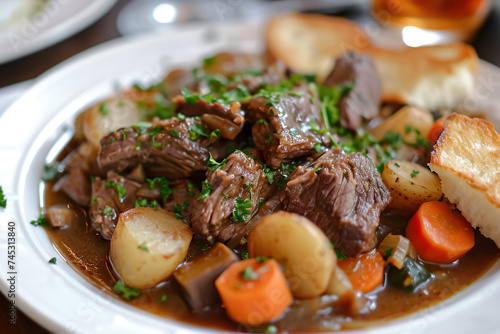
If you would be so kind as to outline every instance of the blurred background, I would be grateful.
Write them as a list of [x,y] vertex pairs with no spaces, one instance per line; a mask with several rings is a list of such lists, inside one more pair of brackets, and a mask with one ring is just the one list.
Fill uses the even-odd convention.
[[[63,61],[91,47],[122,36],[130,36],[160,29],[166,33],[172,25],[211,22],[254,20],[263,21],[267,17],[281,13],[294,11],[320,13],[343,16],[357,22],[364,27],[377,27],[385,30],[391,39],[400,39],[402,43],[412,47],[429,44],[436,44],[459,40],[473,44],[480,58],[500,67],[500,43],[496,43],[500,35],[500,0],[259,0],[101,0],[0,0],[0,113],[32,84],[31,80]],[[0,333],[48,333],[19,311],[15,327],[8,326],[7,311],[0,314]],[[8,300],[0,294],[0,309],[7,310]]]

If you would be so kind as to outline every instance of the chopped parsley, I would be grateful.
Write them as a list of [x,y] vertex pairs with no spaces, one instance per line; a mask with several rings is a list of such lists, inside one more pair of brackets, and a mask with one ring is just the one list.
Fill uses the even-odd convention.
[[393,251],[393,248],[389,249],[388,249],[384,251],[386,259],[387,258],[388,258],[392,255]]
[[249,257],[249,253],[246,251],[241,251],[240,256],[242,259],[248,259]]
[[177,130],[176,129],[172,129],[171,131],[170,129],[170,133],[173,137],[178,138],[179,138],[179,134]]
[[210,139],[219,137],[221,135],[221,131],[220,129],[216,129],[210,133],[209,137]]
[[127,191],[125,187],[121,185],[114,182],[112,182],[106,181],[105,184],[106,188],[114,188],[117,193],[119,198],[122,199],[127,196]]
[[336,249],[335,250],[337,257],[338,260],[343,260],[347,258],[340,250]]
[[189,203],[186,198],[181,206],[181,204],[175,204],[174,209],[173,211],[177,219],[184,220],[184,217],[179,213],[183,210],[185,210],[188,208],[189,204]]
[[118,280],[115,285],[113,289],[117,292],[121,294],[124,299],[129,300],[140,295],[141,291],[139,289],[133,288],[129,288],[122,282],[124,281]]
[[220,163],[215,160],[211,154],[210,152],[209,154],[209,159],[207,162],[207,166],[209,170],[214,171],[219,168],[223,169],[226,165],[229,159],[227,158],[223,159]]
[[298,130],[297,130],[293,128],[290,130],[290,133],[295,136],[298,135],[299,135],[299,134]]
[[412,178],[416,177],[417,174],[419,174],[419,171],[412,170],[412,173],[411,171],[410,175]]
[[263,125],[269,126],[269,123],[264,119],[260,119],[254,124],[265,124]]
[[137,199],[135,202],[135,208],[140,207],[147,207],[156,208],[158,204],[156,200],[152,200],[150,203],[147,199],[140,199],[142,200]]
[[165,294],[163,294],[162,297],[161,297],[159,302],[162,303],[164,303],[167,299],[167,295]]
[[144,242],[140,244],[137,248],[143,251],[148,252],[149,250],[147,246],[146,247],[146,242]]
[[101,103],[99,107],[99,111],[103,116],[107,116],[109,113],[109,111],[105,103]]
[[243,200],[239,197],[235,199],[235,206],[233,212],[232,211],[234,222],[238,223],[241,222],[246,222],[249,218],[250,213],[251,215],[251,211],[249,210],[252,206],[252,199],[253,195],[252,190],[252,184],[247,184],[247,188],[249,192],[249,197],[248,197],[244,200]]
[[48,262],[48,263],[55,264],[56,264],[57,259],[55,258],[57,257],[55,257],[51,258]]
[[116,140],[114,137],[112,138],[108,141],[108,143],[112,143]]
[[268,257],[264,256],[258,256],[257,258],[256,256],[256,261],[258,262],[262,262],[260,263],[267,261],[268,259]]
[[197,101],[201,99],[200,98],[198,94],[195,94],[193,95],[194,92],[185,88],[182,88],[181,90],[181,94],[184,96],[186,103],[192,105],[196,104]]
[[97,197],[93,197],[91,200],[91,204],[93,205],[97,203]]
[[113,208],[109,206],[107,206],[102,210],[102,214],[105,215],[111,215],[111,214],[115,215],[115,212]]
[[221,193],[222,197],[226,200],[228,199],[228,197],[225,193]]
[[274,325],[269,325],[264,331],[264,333],[277,333],[277,327]]
[[146,180],[149,184],[151,189],[155,188],[157,183],[161,184],[160,185],[160,194],[162,197],[164,201],[166,201],[169,195],[173,194],[173,190],[169,187],[168,182],[168,180],[164,177],[157,177],[153,179],[146,179]]
[[194,183],[190,182],[188,182],[187,187],[188,189],[187,196],[192,197],[194,196],[193,188],[194,190],[196,187]]
[[265,165],[263,165],[263,169],[266,176],[268,180],[269,184],[272,184],[274,179],[274,174],[275,172],[270,168]]
[[204,66],[208,67],[214,64],[215,62],[215,58],[216,56],[215,55],[211,57],[204,58],[203,61]]
[[400,166],[400,165],[397,161],[394,165],[399,168]]
[[49,224],[46,218],[45,219],[45,215],[41,214],[37,220],[35,220],[31,221],[31,224],[35,226],[41,226],[48,227],[49,225]]
[[321,150],[321,143],[317,142],[316,144],[315,142],[314,149],[318,152],[322,151]]
[[260,199],[258,203],[258,208],[260,209],[265,203],[266,202],[262,199]]
[[60,173],[59,168],[59,163],[57,162],[55,162],[49,165],[45,165],[43,170],[41,179],[44,181],[49,181],[55,179],[58,174]]
[[246,281],[257,280],[259,279],[259,275],[255,272],[253,271],[251,266],[247,266],[244,270],[242,270],[240,274],[242,279]]
[[0,207],[5,208],[6,208],[7,203],[7,199],[6,199],[2,188],[0,185]]
[[182,121],[186,119],[186,116],[184,114],[180,113],[178,113],[177,116],[178,119]]
[[209,196],[211,192],[213,189],[209,184],[208,186],[208,182],[206,179],[202,184],[202,189],[200,195],[197,199],[197,200],[201,200]]
[[324,167],[321,167],[313,169],[314,173],[316,173],[322,170],[323,168]]

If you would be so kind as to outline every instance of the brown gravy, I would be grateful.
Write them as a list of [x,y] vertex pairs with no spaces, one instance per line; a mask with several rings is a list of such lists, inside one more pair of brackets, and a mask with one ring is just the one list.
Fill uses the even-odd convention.
[[[123,300],[112,290],[116,280],[108,258],[109,243],[98,234],[89,230],[85,210],[75,205],[63,194],[52,191],[52,182],[46,182],[45,205],[49,207],[56,204],[71,205],[78,213],[78,223],[63,229],[47,229],[54,246],[67,262],[93,285],[121,301],[157,315],[174,320],[206,327],[228,330],[262,331],[264,328],[250,328],[240,327],[228,318],[222,308],[217,307],[202,314],[194,314],[185,300],[180,287],[173,278],[152,289],[143,290],[140,296],[130,301]],[[416,293],[407,293],[389,286],[382,287],[368,295],[372,301],[371,305],[376,306],[371,312],[349,318],[341,314],[326,314],[311,311],[311,307],[301,307],[302,302],[295,304],[287,314],[276,325],[278,330],[285,329],[289,332],[331,331],[337,329],[348,329],[365,327],[400,317],[433,305],[455,294],[472,283],[488,270],[500,256],[500,251],[492,241],[476,232],[476,246],[463,257],[452,265],[445,266],[426,264],[426,268],[435,275],[434,280]],[[405,222],[403,219],[384,215],[380,221],[388,230],[397,232]],[[193,239],[187,259],[192,259],[202,252],[205,243]],[[310,312],[301,313],[302,317],[296,317],[304,308]],[[165,302],[159,303],[164,294],[167,298]]]

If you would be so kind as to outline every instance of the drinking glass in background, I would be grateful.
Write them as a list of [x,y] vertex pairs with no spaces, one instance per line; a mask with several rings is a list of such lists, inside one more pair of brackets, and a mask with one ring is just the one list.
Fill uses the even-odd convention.
[[373,6],[373,14],[377,20],[382,26],[390,28],[400,29],[404,43],[413,47],[424,45],[440,44],[457,41],[470,42],[484,21],[490,9],[491,5],[490,0],[372,0]]

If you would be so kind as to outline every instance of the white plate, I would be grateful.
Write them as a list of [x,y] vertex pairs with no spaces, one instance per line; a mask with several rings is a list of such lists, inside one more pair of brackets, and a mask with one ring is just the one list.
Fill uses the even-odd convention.
[[[0,289],[5,295],[9,288],[6,282],[9,270],[7,266],[7,223],[12,220],[16,225],[17,256],[15,269],[17,273],[16,305],[40,324],[55,332],[102,333],[197,333],[214,331],[164,319],[140,310],[102,293],[77,273],[57,255],[44,230],[30,225],[29,221],[37,217],[40,200],[39,185],[42,167],[48,155],[53,157],[59,149],[52,149],[55,143],[68,138],[64,128],[73,128],[73,120],[80,111],[111,93],[116,82],[126,86],[137,80],[151,82],[162,77],[167,70],[175,65],[191,64],[206,56],[222,50],[257,52],[262,51],[261,24],[233,23],[214,25],[194,25],[170,30],[166,33],[158,33],[116,40],[94,48],[67,60],[41,76],[33,86],[0,117],[0,182],[8,198],[7,209],[0,212]],[[495,333],[500,326],[500,261],[486,275],[457,295],[433,307],[370,330],[371,333],[468,333],[475,331],[482,333]],[[486,63],[481,63],[475,97],[468,104],[477,103],[491,111],[499,102],[493,98],[499,96],[500,70]],[[58,258],[57,265],[47,264],[48,260],[54,256]]]
[[0,64],[10,61],[35,52],[54,44],[74,34],[95,22],[103,15],[115,4],[117,0],[49,0],[45,6],[31,17],[22,17],[18,25],[12,30],[0,32]]

